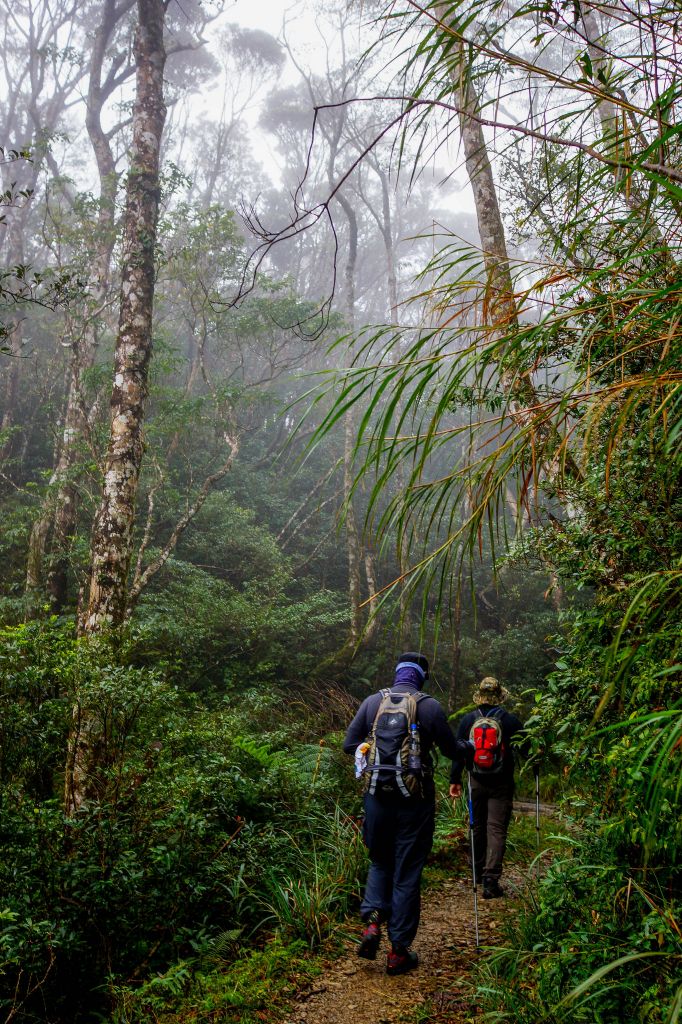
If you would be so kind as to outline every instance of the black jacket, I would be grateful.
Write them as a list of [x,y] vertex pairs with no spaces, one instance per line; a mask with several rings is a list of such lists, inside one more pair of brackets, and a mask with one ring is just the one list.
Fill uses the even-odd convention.
[[[430,753],[434,746],[446,757],[460,763],[471,749],[469,744],[455,737],[448,723],[444,710],[436,699],[429,695],[424,695],[417,703],[417,714],[422,758],[425,765],[430,763]],[[344,751],[353,756],[358,745],[368,738],[383,696],[379,692],[365,699],[349,726],[343,744]],[[402,682],[390,689],[395,691],[415,694],[419,692],[418,687],[406,682]]]
[[[486,715],[495,708],[502,712],[495,716],[500,721],[505,752],[501,770],[490,776],[490,782],[495,784],[513,782],[514,766],[514,750],[518,751],[521,757],[526,756],[526,749],[523,743],[512,745],[512,741],[524,728],[523,724],[516,716],[499,705],[493,705],[483,704],[473,711],[467,714],[460,720],[457,731],[458,741],[468,740],[471,728],[478,717]],[[453,762],[450,781],[455,784],[461,784],[463,767],[461,763]],[[482,776],[476,775],[477,781],[481,781]]]

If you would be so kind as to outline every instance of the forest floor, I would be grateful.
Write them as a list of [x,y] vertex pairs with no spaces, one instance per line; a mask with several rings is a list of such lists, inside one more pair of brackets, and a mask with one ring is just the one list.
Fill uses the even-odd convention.
[[[472,969],[477,959],[486,956],[486,949],[503,944],[498,937],[504,917],[514,910],[523,898],[528,874],[526,866],[512,862],[504,869],[503,886],[507,895],[504,899],[486,900],[478,899],[480,950],[476,949],[472,886],[466,863],[466,837],[463,830],[452,836],[460,864],[454,875],[437,864],[427,871],[420,928],[413,946],[420,958],[419,969],[406,975],[391,978],[384,973],[388,945],[385,936],[376,961],[368,962],[356,956],[357,938],[349,938],[334,960],[326,963],[323,972],[298,994],[294,1008],[286,1018],[286,1024],[426,1024],[465,1024],[476,1017],[472,985]],[[519,802],[514,811],[520,815],[535,814],[535,803]],[[550,816],[555,809],[543,804],[543,812]]]

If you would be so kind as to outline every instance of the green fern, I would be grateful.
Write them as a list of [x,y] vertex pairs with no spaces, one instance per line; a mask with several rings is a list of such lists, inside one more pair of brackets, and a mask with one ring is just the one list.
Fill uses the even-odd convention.
[[319,744],[305,744],[297,749],[295,761],[296,767],[302,782],[314,786],[318,780],[330,767],[333,761],[333,753],[329,748]]
[[209,959],[225,962],[233,960],[238,947],[238,941],[244,930],[242,927],[223,930],[213,939],[210,945],[209,954]]
[[267,743],[259,743],[251,737],[243,736],[236,736],[232,738],[232,743],[235,748],[250,756],[260,764],[263,768],[268,769],[276,767],[278,763],[278,754],[272,751]]

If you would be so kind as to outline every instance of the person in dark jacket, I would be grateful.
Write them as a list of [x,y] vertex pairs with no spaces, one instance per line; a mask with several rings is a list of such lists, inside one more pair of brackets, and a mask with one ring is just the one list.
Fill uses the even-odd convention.
[[[523,724],[516,716],[502,707],[509,694],[494,677],[485,677],[472,696],[477,709],[465,715],[458,725],[457,736],[460,741],[469,738],[474,723],[482,716],[494,717],[500,722],[504,752],[500,770],[487,775],[470,767],[475,867],[476,879],[483,882],[483,898],[488,899],[505,896],[499,882],[502,872],[507,835],[512,813],[514,786],[514,748],[512,742],[523,731]],[[450,796],[457,799],[462,793],[462,764],[452,763]],[[523,746],[516,748],[523,754]]]
[[[360,913],[365,924],[357,954],[374,961],[381,941],[381,924],[385,922],[391,944],[386,967],[387,974],[402,974],[418,965],[418,955],[409,949],[419,925],[421,874],[432,845],[435,819],[435,791],[431,750],[436,746],[446,758],[460,760],[471,750],[471,743],[456,740],[441,706],[435,698],[420,694],[429,670],[428,660],[421,653],[407,652],[399,657],[391,692],[407,693],[418,697],[417,716],[423,771],[422,793],[417,796],[405,796],[395,779],[385,779],[364,795],[365,812],[363,837],[369,852],[370,866]],[[346,753],[354,755],[359,745],[368,740],[382,699],[381,691],[365,699],[348,728],[343,747]]]

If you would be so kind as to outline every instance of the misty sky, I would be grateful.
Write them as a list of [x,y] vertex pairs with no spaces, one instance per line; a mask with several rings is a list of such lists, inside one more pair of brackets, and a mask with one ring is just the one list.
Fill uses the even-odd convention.
[[[324,71],[325,49],[321,42],[320,26],[310,3],[305,0],[297,2],[289,0],[228,0],[219,23],[233,22],[247,28],[260,29],[280,38],[285,20],[289,40],[295,43],[297,55],[303,64],[315,71]],[[453,174],[441,191],[441,205],[454,212],[473,213],[473,199],[465,172],[460,166],[461,158],[457,151],[457,145],[451,145],[439,157],[438,172]],[[280,157],[270,138],[258,126],[260,107],[258,103],[245,117],[251,126],[254,152],[276,180],[276,170]],[[368,46],[376,39],[378,30],[368,18],[359,41],[359,49]],[[288,59],[279,80],[279,85],[294,84],[300,80],[296,69]],[[210,92],[201,101],[205,107],[211,106]],[[327,38],[327,44],[333,53],[335,40]],[[449,166],[443,166],[446,158]]]

